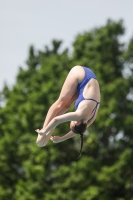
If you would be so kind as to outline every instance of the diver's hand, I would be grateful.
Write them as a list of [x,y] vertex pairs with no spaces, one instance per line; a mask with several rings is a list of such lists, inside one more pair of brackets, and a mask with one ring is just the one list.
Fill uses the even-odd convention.
[[58,143],[63,141],[62,138],[63,137],[57,136],[52,136],[51,135],[50,140],[54,142],[52,143]]

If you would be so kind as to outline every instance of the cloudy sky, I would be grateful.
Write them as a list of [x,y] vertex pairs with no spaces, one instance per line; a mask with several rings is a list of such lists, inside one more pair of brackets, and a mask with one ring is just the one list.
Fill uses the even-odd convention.
[[105,25],[107,19],[118,20],[123,19],[126,30],[126,32],[123,38],[123,41],[128,42],[133,34],[133,0],[0,0],[0,90],[1,90],[5,81],[10,87],[14,84],[17,73],[20,66],[25,67],[25,62],[27,58],[29,46],[32,45],[38,50],[43,50],[45,45],[50,46],[52,39],[59,39],[63,41],[63,47],[67,47],[70,48],[73,41],[76,35],[85,31],[88,31],[98,26]]

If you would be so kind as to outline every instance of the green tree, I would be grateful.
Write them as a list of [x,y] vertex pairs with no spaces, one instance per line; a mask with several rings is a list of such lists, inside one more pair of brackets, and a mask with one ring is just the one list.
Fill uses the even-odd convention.
[[[16,82],[11,90],[6,85],[0,95],[1,102],[0,113],[0,169],[1,173],[0,178],[0,199],[5,200],[33,200],[37,199],[44,200],[65,200],[69,199],[86,200],[133,200],[133,177],[132,173],[133,163],[132,159],[133,155],[133,131],[132,127],[133,115],[133,52],[133,39],[130,40],[128,45],[121,43],[121,37],[125,32],[122,20],[115,22],[108,20],[105,26],[94,29],[90,31],[78,34],[73,43],[73,52],[70,54],[67,48],[63,52],[60,49],[62,42],[53,40],[51,50],[47,45],[43,51],[35,51],[33,46],[30,47],[27,62],[27,69],[20,68],[16,78]],[[77,161],[75,160],[78,155],[80,144],[80,140],[78,136],[62,143],[54,144],[50,141],[44,148],[38,148],[35,142],[37,136],[34,130],[42,125],[49,106],[57,99],[66,76],[71,67],[78,64],[87,66],[93,69],[96,74],[100,84],[101,90],[101,102],[98,117],[94,123],[85,134],[83,154],[81,158]],[[69,129],[69,122],[56,127],[55,134],[65,134]],[[73,105],[70,109],[74,110]]]

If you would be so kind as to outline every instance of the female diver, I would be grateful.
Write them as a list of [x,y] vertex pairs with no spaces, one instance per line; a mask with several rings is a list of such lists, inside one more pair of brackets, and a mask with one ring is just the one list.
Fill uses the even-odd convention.
[[[76,135],[76,134],[80,134],[81,138],[81,145],[80,154],[81,154],[83,143],[83,134],[87,128],[88,127],[93,123],[96,118],[98,111],[100,103],[100,89],[99,84],[95,75],[93,71],[90,69],[86,67],[82,66],[75,66],[70,70],[64,83],[60,94],[58,99],[57,100],[50,108],[48,112],[42,129],[37,129],[36,131],[38,134],[37,140],[36,142],[39,147],[42,147],[46,145],[49,139],[55,143],[61,142],[66,140]],[[70,126],[70,130],[68,133],[61,137],[57,136],[51,136],[56,126],[67,121],[71,121]],[[75,107],[76,111],[72,112],[65,113],[70,107],[75,101]]]

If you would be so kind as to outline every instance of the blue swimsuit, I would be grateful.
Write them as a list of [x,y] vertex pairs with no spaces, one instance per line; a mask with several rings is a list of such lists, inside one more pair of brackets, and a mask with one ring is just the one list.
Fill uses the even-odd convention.
[[96,102],[96,106],[94,107],[93,112],[92,110],[93,115],[89,121],[92,120],[95,115],[96,111],[97,108],[100,103],[101,102],[97,102],[95,99],[89,98],[84,98],[83,95],[83,91],[86,85],[92,78],[96,79],[96,77],[92,70],[91,70],[88,68],[83,66],[83,68],[85,72],[85,76],[83,80],[80,84],[79,83],[77,88],[78,92],[78,98],[75,103],[75,109],[77,109],[80,102],[84,100],[91,100]]

